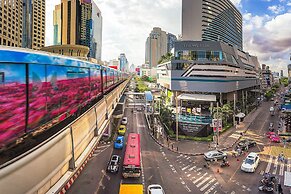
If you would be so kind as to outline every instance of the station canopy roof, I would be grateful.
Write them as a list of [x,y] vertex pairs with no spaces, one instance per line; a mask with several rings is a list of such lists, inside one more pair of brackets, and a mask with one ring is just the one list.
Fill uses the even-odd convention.
[[195,101],[201,101],[216,102],[216,95],[212,95],[196,94],[182,94],[178,96],[179,101],[180,100]]
[[144,94],[145,94],[145,98],[147,102],[152,102],[153,100],[153,96],[151,92],[149,91],[145,91]]

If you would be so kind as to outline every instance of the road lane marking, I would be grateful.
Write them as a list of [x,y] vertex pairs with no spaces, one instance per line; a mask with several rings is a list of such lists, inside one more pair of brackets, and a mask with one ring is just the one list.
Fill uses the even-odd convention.
[[198,188],[201,186],[207,181],[211,178],[213,177],[210,176],[208,177],[206,177],[203,181],[196,185],[197,189]]
[[192,174],[188,174],[187,177],[190,177],[191,175]]
[[[215,187],[220,183],[217,182],[215,183],[214,184],[214,185],[207,190],[204,194],[209,194],[213,189],[214,191]],[[217,191],[214,192],[217,193]]]
[[273,173],[271,174],[276,174],[276,173],[278,166],[278,157],[276,157],[275,160]]
[[194,181],[193,180],[193,184],[195,184],[200,181],[200,180],[204,178],[204,175],[205,177],[208,173],[207,172],[199,178]]
[[283,161],[280,165],[280,168],[279,175],[283,176],[284,172],[284,164]]
[[196,165],[188,169],[188,171],[191,171],[196,168]]
[[271,166],[273,158],[273,156],[270,156],[267,167],[265,171],[265,173],[269,173]]
[[183,187],[190,193],[191,192],[190,188],[186,185]]
[[210,180],[207,184],[203,186],[203,187],[199,190],[203,192],[207,187],[211,185],[211,183],[215,181],[217,179],[214,178]]
[[190,165],[188,165],[184,167],[183,166],[182,171],[183,171],[190,167]]

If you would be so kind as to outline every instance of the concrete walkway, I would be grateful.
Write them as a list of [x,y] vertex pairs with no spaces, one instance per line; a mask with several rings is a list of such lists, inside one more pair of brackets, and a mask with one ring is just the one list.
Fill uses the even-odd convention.
[[[158,137],[158,138],[153,136],[152,132],[150,133],[153,139],[159,144],[164,147],[168,147],[168,149],[174,152],[189,155],[201,155],[211,149],[216,149],[212,147],[213,143],[199,141],[181,140],[177,142],[173,140],[168,139],[164,130],[163,126],[159,120],[155,123],[155,127],[158,127],[162,129],[162,133],[163,135]],[[220,142],[217,148],[221,150],[226,150],[232,148],[234,145],[248,129],[249,127],[259,115],[259,113],[268,109],[268,102],[264,102],[264,106],[261,105],[259,108],[254,110],[245,117],[244,121],[240,123],[240,125],[235,126],[227,130],[227,131],[220,135],[219,142]],[[149,119],[147,115],[146,117],[150,131],[152,131],[150,127],[149,123]]]

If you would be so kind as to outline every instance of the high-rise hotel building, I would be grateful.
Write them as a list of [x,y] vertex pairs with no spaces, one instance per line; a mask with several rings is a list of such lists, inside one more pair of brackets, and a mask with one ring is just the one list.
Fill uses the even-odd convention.
[[242,16],[238,9],[234,6],[230,0],[182,0],[182,39],[187,41],[220,41],[237,47],[242,50],[243,46],[242,41]]
[[0,0],[0,45],[1,45],[39,49],[44,46],[45,42],[45,0]]

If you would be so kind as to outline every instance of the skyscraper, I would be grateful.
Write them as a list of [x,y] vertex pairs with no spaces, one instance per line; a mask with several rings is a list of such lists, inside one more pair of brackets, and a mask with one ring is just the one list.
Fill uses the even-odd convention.
[[155,27],[151,32],[149,35],[149,36],[146,41],[146,48],[145,59],[145,63],[149,64],[150,68],[155,67],[157,66],[158,62],[161,58],[161,56],[165,55],[167,53],[168,49],[168,40],[167,33],[160,28],[159,27]]
[[[67,44],[88,46],[90,50],[89,57],[101,60],[102,34],[102,18],[101,13],[94,1],[88,0],[62,0],[61,5],[56,5],[54,12],[54,43],[63,45]],[[61,39],[61,42],[58,41]]]
[[242,50],[243,47],[242,42],[242,15],[232,3],[230,0],[211,1],[205,0],[182,0],[182,40],[207,41],[220,41],[236,46]]
[[119,61],[119,70],[123,72],[128,72],[129,68],[128,65],[128,61],[126,57],[125,53],[121,53],[118,59]]
[[45,0],[16,0],[12,1],[4,0],[0,0],[0,6],[1,10],[0,15],[0,45],[3,45],[28,48],[39,49],[44,46],[45,32]]
[[54,33],[54,45],[61,45],[62,35],[62,30],[61,13],[61,4],[55,6],[55,10],[53,12],[53,17]]

